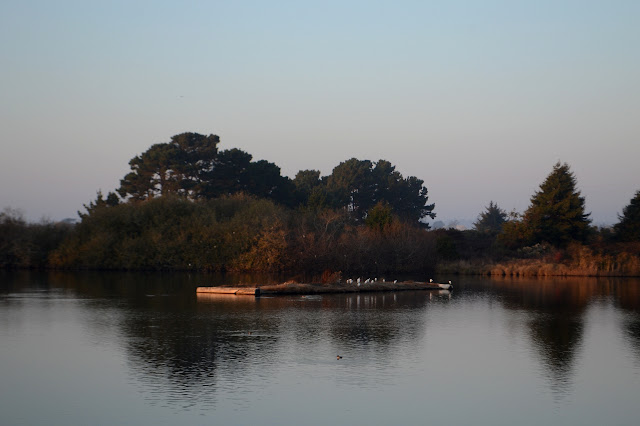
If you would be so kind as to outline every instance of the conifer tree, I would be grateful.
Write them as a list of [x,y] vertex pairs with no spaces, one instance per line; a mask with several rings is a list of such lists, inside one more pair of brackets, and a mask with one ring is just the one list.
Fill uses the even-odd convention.
[[507,213],[491,201],[490,202],[489,206],[486,207],[486,211],[480,214],[477,221],[474,224],[475,229],[480,232],[487,233],[492,233],[496,234],[502,231],[502,226],[507,220]]
[[631,199],[630,204],[623,209],[623,214],[618,216],[619,222],[614,227],[616,238],[621,241],[640,241],[640,191],[636,191],[635,197]]
[[590,225],[589,213],[585,213],[585,200],[576,188],[576,180],[567,163],[561,164],[559,161],[531,199],[531,204],[524,214],[523,222],[525,234],[530,244],[544,242],[561,247],[572,241],[584,242],[588,236]]

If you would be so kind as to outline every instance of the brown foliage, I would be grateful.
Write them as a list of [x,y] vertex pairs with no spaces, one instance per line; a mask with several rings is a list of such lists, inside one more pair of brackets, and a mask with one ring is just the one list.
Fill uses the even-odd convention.
[[564,250],[558,250],[543,254],[537,257],[520,259],[513,259],[498,263],[460,262],[440,265],[439,272],[453,272],[502,276],[636,276],[640,276],[640,252],[635,252],[626,245],[588,246],[577,243],[572,243]]

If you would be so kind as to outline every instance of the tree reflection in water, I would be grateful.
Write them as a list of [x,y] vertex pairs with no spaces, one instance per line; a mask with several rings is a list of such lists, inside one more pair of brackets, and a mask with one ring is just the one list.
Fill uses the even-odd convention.
[[585,327],[585,316],[590,304],[596,301],[609,300],[630,311],[625,324],[629,343],[635,347],[636,354],[640,354],[640,339],[633,337],[638,335],[637,321],[639,310],[640,295],[638,291],[640,284],[638,279],[564,277],[532,278],[495,277],[491,279],[470,278],[463,280],[462,287],[470,293],[494,294],[493,299],[499,300],[506,309],[516,312],[524,312],[526,316],[524,323],[534,351],[540,358],[540,364],[544,371],[543,375],[557,398],[567,393],[572,385],[575,363],[580,354]]
[[[113,334],[124,351],[132,382],[149,402],[188,409],[192,403],[212,407],[223,395],[256,394],[269,386],[274,377],[282,377],[288,365],[311,370],[304,379],[313,379],[313,370],[336,364],[336,354],[345,356],[340,362],[353,368],[342,370],[336,380],[365,388],[377,384],[364,377],[374,377],[389,382],[396,380],[392,373],[395,359],[421,361],[426,355],[421,351],[429,328],[439,326],[428,323],[430,303],[447,308],[476,307],[475,303],[483,300],[498,304],[511,314],[512,321],[528,339],[533,357],[541,368],[542,376],[558,399],[570,392],[585,340],[585,325],[593,303],[614,305],[620,312],[620,336],[640,365],[640,280],[605,278],[493,279],[461,277],[450,301],[451,293],[410,292],[346,294],[327,296],[290,296],[268,297],[195,295],[195,287],[215,281],[214,277],[185,274],[47,273],[21,273],[24,277],[8,280],[2,291],[20,292],[20,282],[47,289],[72,293],[89,301],[85,324],[93,337],[110,338]],[[237,398],[237,404],[248,404],[247,399]]]

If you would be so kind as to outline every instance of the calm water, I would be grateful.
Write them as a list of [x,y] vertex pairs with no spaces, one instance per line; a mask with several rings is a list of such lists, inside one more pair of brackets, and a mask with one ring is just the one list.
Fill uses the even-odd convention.
[[640,416],[640,279],[493,280],[473,278],[454,278],[454,292],[411,292],[303,297],[196,297],[194,287],[219,282],[219,277],[193,275],[0,273],[0,425],[192,424],[247,425],[257,424],[356,425],[454,424],[495,425],[636,425]]

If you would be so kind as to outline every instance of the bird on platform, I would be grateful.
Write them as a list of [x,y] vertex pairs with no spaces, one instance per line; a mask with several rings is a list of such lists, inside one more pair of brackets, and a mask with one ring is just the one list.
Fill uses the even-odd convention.
[[397,282],[397,280],[394,280],[394,284],[398,283]]
[[432,283],[433,281],[433,279],[430,279],[429,282]]

